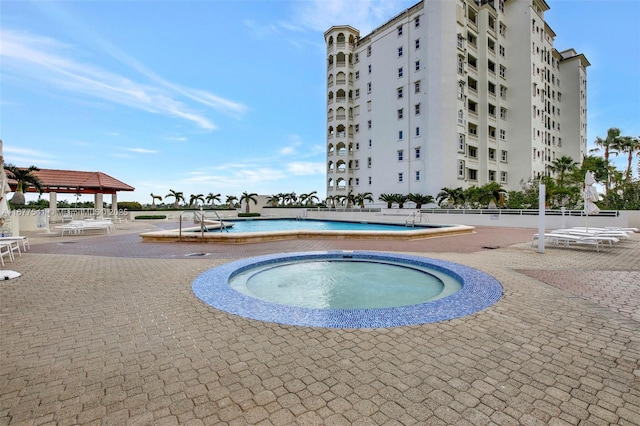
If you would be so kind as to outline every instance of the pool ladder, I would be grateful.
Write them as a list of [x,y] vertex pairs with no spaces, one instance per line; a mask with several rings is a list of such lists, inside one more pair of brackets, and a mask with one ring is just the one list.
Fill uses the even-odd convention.
[[[202,239],[204,242],[205,220],[206,218],[203,211],[194,211],[193,213],[194,221],[199,215],[200,223],[200,230]],[[190,212],[181,212],[179,218],[179,242],[181,242],[182,233],[182,229],[183,215],[186,213],[192,213]],[[226,231],[224,232],[229,232],[226,226],[223,221],[220,217],[218,213],[214,210],[213,212],[218,220],[220,224],[220,229]]]
[[413,212],[406,218],[405,222],[405,226],[408,227],[415,227],[416,220],[417,218],[419,223],[423,222],[422,221],[421,211],[415,211],[417,212]]

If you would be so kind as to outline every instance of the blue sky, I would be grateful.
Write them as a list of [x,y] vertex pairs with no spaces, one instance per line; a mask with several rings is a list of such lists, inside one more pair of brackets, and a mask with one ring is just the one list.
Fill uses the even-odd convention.
[[[363,0],[234,1],[5,1],[0,4],[0,137],[3,141],[5,161],[19,166],[104,172],[136,188],[135,193],[119,193],[118,200],[151,203],[150,192],[164,197],[172,189],[189,195],[215,193],[238,196],[244,191],[266,194],[317,191],[320,198],[325,198],[325,50],[323,32],[332,25],[347,24],[357,28],[364,34],[417,2],[413,1]],[[570,47],[585,54],[592,65],[588,70],[588,141],[605,136],[608,127],[619,127],[625,135],[640,136],[640,0],[546,0],[551,8],[545,18],[557,35],[555,46],[559,51]],[[619,169],[626,166],[626,158],[618,158]]]

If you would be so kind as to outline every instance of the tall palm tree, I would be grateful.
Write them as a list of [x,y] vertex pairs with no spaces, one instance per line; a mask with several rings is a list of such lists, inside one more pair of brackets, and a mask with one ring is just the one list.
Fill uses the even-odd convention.
[[238,199],[236,196],[232,195],[227,195],[226,198],[225,202],[229,207],[234,208],[236,203]]
[[184,195],[183,192],[173,191],[175,190],[170,189],[169,192],[170,193],[165,196],[165,200],[167,198],[174,198],[174,208],[175,210],[179,209],[179,205],[180,201],[185,201]]
[[34,171],[39,171],[40,169],[33,165],[28,168],[19,168],[12,164],[5,164],[4,168],[8,173],[8,177],[16,180],[17,184],[15,193],[11,200],[11,204],[15,206],[25,206],[25,199],[24,192],[32,185],[41,195],[43,191],[42,183],[38,177],[33,174]]
[[150,195],[152,198],[152,203],[151,207],[154,211],[156,208],[155,200],[156,202],[156,200],[161,201],[162,201],[162,197],[151,193]]
[[336,196],[330,195],[325,199],[325,203],[328,208],[335,208],[337,199]]
[[[605,164],[609,165],[609,158],[611,154],[616,155],[618,154],[618,148],[621,130],[617,128],[608,129],[606,138],[604,139],[597,137],[594,143],[597,147],[589,151],[592,152],[599,152],[601,148],[604,153]],[[607,195],[610,187],[610,179],[607,175],[605,186],[605,191]]]
[[216,194],[214,194],[211,192],[209,193],[208,193],[206,197],[206,201],[210,203],[212,207],[214,207],[216,201],[219,202],[221,201],[221,195],[220,193]]
[[346,203],[346,208],[349,208],[353,206],[356,202],[356,197],[352,190],[349,190],[348,194],[345,196],[344,200]]
[[418,209],[422,208],[422,205],[425,204],[433,203],[434,201],[434,197],[430,195],[425,195],[418,193],[409,193],[407,197],[409,201],[414,202],[416,205],[416,209]]
[[198,203],[199,202],[204,203],[205,199],[203,194],[192,194],[190,195],[189,206],[197,207]]
[[564,179],[566,174],[572,172],[576,168],[578,164],[571,157],[567,156],[563,156],[554,160],[549,167],[551,171],[559,175],[558,180],[559,178],[558,185],[560,189],[564,189]]
[[372,192],[365,192],[363,193],[357,193],[355,197],[355,202],[360,208],[364,208],[365,206],[365,201],[373,202],[374,201]]
[[627,167],[625,173],[625,178],[628,182],[630,180],[632,173],[631,169],[633,157],[635,153],[640,153],[640,137],[636,138],[628,136],[625,136],[620,138],[618,146],[621,152],[626,153],[628,157]]
[[246,192],[243,192],[239,200],[240,203],[245,202],[245,213],[249,214],[250,212],[250,206],[249,208],[250,201],[257,205],[257,198],[258,194],[256,193],[249,193],[245,191]]
[[271,206],[272,207],[277,207],[279,203],[280,197],[280,195],[278,194],[274,194],[270,196],[269,196],[266,201],[267,205]]

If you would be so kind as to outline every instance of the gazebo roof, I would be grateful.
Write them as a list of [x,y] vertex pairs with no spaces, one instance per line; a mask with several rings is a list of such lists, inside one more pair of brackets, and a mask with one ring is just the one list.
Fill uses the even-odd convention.
[[[135,188],[120,181],[102,172],[94,172],[63,170],[44,169],[32,172],[34,176],[38,177],[42,184],[42,187],[45,193],[55,192],[60,193],[85,194],[114,194],[119,191],[134,191]],[[17,182],[9,177],[8,181],[12,191],[16,191]],[[26,192],[37,192],[31,185]]]

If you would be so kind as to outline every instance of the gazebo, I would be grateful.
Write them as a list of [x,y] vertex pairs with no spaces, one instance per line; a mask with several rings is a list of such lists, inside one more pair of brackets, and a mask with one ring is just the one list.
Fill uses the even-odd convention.
[[[51,216],[56,216],[57,194],[94,194],[94,205],[96,209],[101,209],[103,205],[103,194],[111,194],[111,210],[117,213],[117,192],[122,191],[134,191],[135,188],[120,181],[102,172],[95,172],[64,170],[45,169],[41,169],[38,171],[31,172],[34,176],[38,177],[42,184],[43,192],[50,194],[50,212]],[[17,182],[9,177],[8,182],[12,192],[16,190]],[[31,185],[26,192],[37,192]]]

